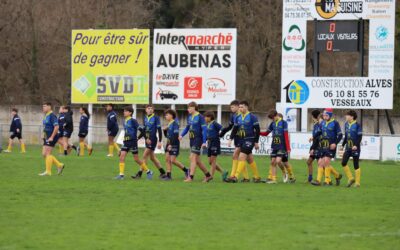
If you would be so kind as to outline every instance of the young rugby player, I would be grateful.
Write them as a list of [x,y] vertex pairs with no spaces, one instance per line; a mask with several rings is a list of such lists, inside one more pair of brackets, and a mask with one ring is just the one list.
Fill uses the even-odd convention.
[[106,111],[108,112],[107,117],[107,123],[108,143],[109,147],[108,149],[109,151],[107,157],[113,157],[114,153],[114,149],[116,149],[118,153],[120,150],[119,146],[114,141],[114,139],[118,133],[119,129],[117,118],[117,114],[113,109],[113,104],[107,104],[106,107]]
[[180,145],[179,136],[179,123],[177,119],[176,120],[177,115],[174,110],[169,109],[165,111],[165,119],[168,124],[164,129],[164,134],[167,139],[167,142],[165,147],[166,159],[166,165],[167,173],[163,180],[168,181],[172,179],[172,163],[179,168],[185,173],[185,177],[188,178],[190,175],[190,171],[181,163],[176,159],[179,154]]
[[321,124],[321,131],[315,136],[321,136],[320,143],[320,153],[321,158],[319,161],[317,180],[312,180],[311,184],[316,186],[320,186],[323,174],[325,174],[325,185],[332,185],[330,175],[331,171],[334,175],[336,180],[336,186],[340,185],[340,181],[342,177],[331,165],[331,160],[335,157],[337,144],[341,141],[343,135],[339,124],[333,117],[333,109],[325,109],[323,113],[323,120]]
[[306,163],[307,163],[308,169],[308,177],[307,182],[310,183],[313,179],[313,162],[315,159],[318,163],[319,157],[320,159],[319,152],[319,139],[317,136],[318,133],[320,133],[320,117],[322,118],[320,115],[320,111],[318,110],[313,110],[311,113],[313,123],[313,129],[312,136],[308,142],[312,142],[310,149],[309,157]]
[[85,146],[88,150],[88,154],[91,155],[93,150],[90,145],[88,145],[85,141],[86,136],[88,135],[89,123],[90,115],[87,108],[83,107],[81,107],[79,111],[81,115],[80,120],[79,127],[79,131],[78,135],[79,139],[79,146],[77,150],[79,156],[84,156],[85,148]]
[[[220,133],[220,137],[224,137],[224,136],[227,132],[231,131],[236,123],[237,119],[240,115],[239,108],[239,100],[235,100],[230,103],[230,108],[231,112],[229,124],[227,127],[222,128],[222,129]],[[239,136],[235,135],[234,136],[234,145],[235,147],[232,158],[232,170],[231,168],[230,178],[231,178],[235,177],[238,164],[238,159],[240,152],[241,144],[242,140]],[[247,167],[243,167],[243,177],[242,182],[248,182],[250,181],[247,169]],[[226,182],[229,179],[225,179]]]
[[12,152],[12,147],[14,138],[17,138],[19,141],[21,149],[21,153],[26,153],[25,144],[22,137],[22,123],[20,118],[18,115],[18,109],[14,108],[13,108],[11,112],[12,118],[9,133],[10,131],[10,134],[8,146],[7,150],[4,150],[5,153],[9,153]]
[[228,146],[230,146],[236,134],[242,141],[240,147],[240,152],[239,156],[238,167],[235,176],[228,179],[228,182],[236,183],[238,180],[240,174],[245,166],[247,161],[250,166],[252,170],[253,176],[253,182],[257,183],[261,183],[261,179],[258,172],[257,165],[254,159],[252,152],[253,148],[258,149],[259,145],[260,128],[258,120],[256,116],[249,112],[249,105],[247,101],[241,101],[239,107],[240,114],[237,119],[237,123],[234,127],[229,139]]
[[45,164],[46,168],[45,172],[38,175],[43,176],[49,176],[52,174],[51,171],[52,166],[54,163],[57,167],[59,176],[62,173],[65,166],[64,164],[59,162],[51,153],[58,140],[58,131],[59,127],[56,115],[52,111],[52,107],[51,103],[43,103],[43,112],[45,116],[43,120],[43,142],[42,155],[45,159]]
[[288,172],[289,178],[289,183],[294,183],[295,179],[292,168],[290,164],[288,164],[288,154],[291,150],[290,146],[288,130],[287,122],[281,118],[278,114],[276,110],[271,110],[268,115],[269,118],[273,120],[269,126],[266,132],[261,133],[262,136],[268,136],[268,134],[272,132],[272,137],[271,150],[272,148],[271,157],[270,173],[267,180],[267,184],[277,184],[276,175],[276,167],[283,164]]
[[73,113],[70,106],[63,106],[65,120],[64,127],[63,140],[64,138],[64,154],[66,154],[70,153],[71,149],[71,148],[77,151],[77,148],[72,144],[69,141],[72,135],[73,131]]
[[192,182],[194,177],[196,166],[200,168],[205,175],[203,182],[207,182],[213,179],[207,169],[202,162],[200,157],[201,149],[206,147],[207,135],[207,127],[204,118],[198,111],[198,105],[194,102],[190,102],[188,105],[188,112],[187,125],[179,137],[180,141],[189,132],[190,146],[191,151],[190,156],[190,176],[185,179],[185,182]]
[[[162,167],[160,161],[156,157],[154,152],[156,147],[159,149],[162,147],[162,131],[161,127],[160,118],[154,114],[154,109],[153,105],[149,104],[145,108],[146,114],[144,117],[143,126],[139,128],[141,132],[138,138],[139,139],[144,136],[145,142],[146,147],[143,154],[143,160],[147,166],[147,161],[149,157],[160,173],[160,178],[165,177],[165,171]],[[137,176],[140,178],[142,171],[138,171]],[[158,134],[158,141],[157,138],[157,132]]]
[[[342,163],[343,169],[348,179],[347,187],[351,187],[355,183],[354,187],[360,187],[361,170],[359,166],[359,160],[361,147],[362,133],[362,128],[360,124],[356,121],[357,117],[357,113],[353,110],[346,111],[345,135],[343,143],[343,147],[345,147],[345,151],[342,159]],[[354,158],[353,159],[353,164],[355,171],[355,180],[347,164],[350,157]]]
[[217,170],[222,173],[222,178],[223,182],[227,177],[228,175],[228,171],[223,171],[221,167],[217,164],[217,157],[221,154],[221,150],[220,139],[219,134],[222,127],[219,123],[215,121],[215,117],[214,112],[210,111],[207,111],[204,115],[206,123],[207,123],[207,135],[208,157],[209,163],[211,167],[210,173],[213,179],[216,170]]
[[59,155],[64,155],[64,138],[63,140],[64,133],[65,117],[64,110],[63,106],[60,106],[59,110],[58,123],[59,124],[58,137]]
[[[125,120],[124,125],[124,132],[125,130],[123,145],[121,149],[119,163],[119,175],[114,178],[120,180],[124,179],[125,161],[126,156],[128,152],[132,152],[134,160],[140,167],[144,171],[146,171],[148,180],[152,179],[153,172],[149,170],[146,164],[143,160],[139,159],[138,152],[138,144],[137,133],[139,126],[137,120],[132,117],[134,111],[132,107],[129,106],[124,108],[124,116]],[[137,179],[133,175],[132,178]]]

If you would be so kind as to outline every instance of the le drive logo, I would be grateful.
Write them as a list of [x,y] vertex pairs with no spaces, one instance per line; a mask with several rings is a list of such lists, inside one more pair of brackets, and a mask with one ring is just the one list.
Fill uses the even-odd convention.
[[184,98],[187,99],[201,99],[202,97],[202,77],[185,77],[184,80]]

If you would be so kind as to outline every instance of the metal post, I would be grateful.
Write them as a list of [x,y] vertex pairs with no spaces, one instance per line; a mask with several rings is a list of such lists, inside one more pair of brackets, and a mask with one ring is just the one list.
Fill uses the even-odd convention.
[[297,108],[296,121],[297,125],[296,123],[296,132],[300,132],[301,131],[302,121],[302,108]]
[[218,105],[217,108],[217,122],[221,124],[222,118],[222,105]]
[[91,119],[90,117],[89,122],[88,126],[89,124],[88,139],[88,143],[90,147],[92,147],[93,141],[93,104],[88,104],[88,111],[90,115],[91,113]]
[[385,115],[386,113],[387,120],[391,134],[394,135],[395,133],[391,119],[389,115],[389,114],[388,110],[385,110]]
[[314,43],[313,60],[313,76],[319,76],[319,52],[316,51],[317,37],[317,22],[318,22],[316,18],[314,20]]
[[363,77],[364,65],[364,22],[362,18],[360,18],[359,21],[359,76]]
[[380,128],[379,110],[380,109],[377,109],[374,115],[375,124],[374,128],[374,132],[375,134],[379,134]]
[[134,111],[132,115],[133,118],[136,119],[137,119],[137,104],[132,104],[132,107]]

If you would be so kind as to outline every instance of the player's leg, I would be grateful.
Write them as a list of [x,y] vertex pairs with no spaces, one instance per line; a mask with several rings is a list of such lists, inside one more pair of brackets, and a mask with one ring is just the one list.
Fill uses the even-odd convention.
[[147,179],[151,180],[153,175],[153,172],[150,170],[149,169],[144,161],[139,158],[137,147],[135,147],[137,148],[132,150],[134,160],[140,167],[141,171],[146,172],[147,175]]
[[191,152],[189,157],[190,165],[190,172],[189,177],[185,179],[185,182],[189,182],[193,180],[194,176],[197,163],[196,160],[196,154],[192,152]]
[[355,183],[355,180],[348,165],[348,162],[350,158],[351,154],[351,152],[347,151],[345,151],[343,155],[341,164],[343,168],[343,170],[348,180],[348,182],[347,186],[350,187]]
[[85,138],[83,137],[79,137],[79,156],[84,156],[85,148]]
[[355,182],[354,187],[360,187],[361,174],[361,170],[359,164],[359,152],[354,152],[352,158],[353,156],[353,161],[355,172]]
[[[260,177],[257,165],[255,161],[252,153],[250,152],[247,156],[247,161],[250,167],[253,174],[253,182],[256,183],[260,183],[261,181],[261,177]],[[245,166],[244,168],[246,168]]]
[[217,157],[216,156],[210,155],[208,158],[209,163],[210,167],[210,174],[213,178],[217,167],[216,161]]
[[307,182],[310,183],[313,179],[313,166],[314,156],[310,155],[310,156],[307,160],[306,162],[308,170],[308,177]]
[[26,146],[23,139],[21,135],[20,135],[18,139],[19,140],[21,153],[26,153]]
[[125,163],[125,159],[128,152],[123,148],[120,153],[119,158],[119,175],[114,179],[120,180],[124,179]]
[[322,178],[324,174],[324,169],[323,165],[324,165],[323,161],[323,157],[319,158],[317,163],[318,163],[317,175],[317,179],[312,181],[311,184],[316,186],[320,186],[322,181]]
[[149,155],[150,159],[159,171],[160,173],[160,178],[163,178],[164,177],[166,173],[160,162],[157,158],[155,154],[154,150],[153,150],[146,148],[145,152],[147,150],[149,151]]
[[295,183],[296,180],[292,166],[289,162],[288,159],[288,154],[286,153],[285,152],[282,156],[282,162],[285,168],[289,178],[288,182],[291,183]]
[[8,146],[6,150],[3,152],[8,153],[12,152],[12,149],[14,136],[13,133],[9,138],[8,142]]
[[168,151],[167,151],[165,155],[166,171],[166,175],[161,179],[167,181],[171,180],[172,176],[172,158]]
[[240,147],[235,147],[232,158],[232,166],[231,170],[230,177],[235,177],[237,169],[238,164],[238,160],[240,152]]
[[205,176],[203,180],[203,182],[208,182],[212,180],[213,178],[208,170],[204,164],[201,159],[200,154],[196,155],[196,161],[197,165],[201,170]]
[[331,158],[330,156],[324,156],[323,159],[323,163],[325,179],[325,185],[332,185],[331,176],[330,178],[331,170],[329,166],[330,166]]
[[110,157],[113,157],[114,149],[114,136],[109,135],[108,138],[108,155],[106,156]]

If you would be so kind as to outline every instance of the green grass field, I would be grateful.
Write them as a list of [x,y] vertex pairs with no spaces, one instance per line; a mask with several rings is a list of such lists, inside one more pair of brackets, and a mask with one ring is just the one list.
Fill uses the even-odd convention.
[[[63,176],[40,177],[36,175],[45,169],[39,147],[29,147],[26,156],[15,152],[8,154],[0,153],[0,249],[379,249],[399,249],[400,239],[400,190],[399,186],[400,164],[362,161],[362,187],[358,189],[341,187],[316,187],[305,184],[306,168],[304,161],[292,161],[298,183],[272,185],[247,183],[230,184],[222,183],[218,174],[215,182],[204,184],[199,181],[203,176],[198,173],[195,183],[182,183],[183,174],[175,168],[174,181],[170,182],[140,180],[136,181],[127,178],[121,182],[113,179],[118,173],[118,158],[106,158],[106,146],[96,146],[94,156],[79,158],[75,156],[57,157],[67,164]],[[256,157],[260,172],[266,177],[268,157]],[[138,168],[130,157],[126,169],[128,175],[135,173]],[[226,169],[230,169],[230,156],[222,156],[220,162]],[[182,153],[180,159],[187,165],[187,153]],[[338,161],[333,165],[340,170]]]

